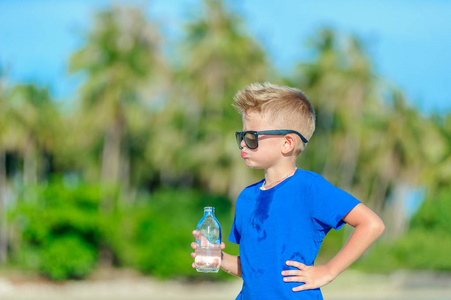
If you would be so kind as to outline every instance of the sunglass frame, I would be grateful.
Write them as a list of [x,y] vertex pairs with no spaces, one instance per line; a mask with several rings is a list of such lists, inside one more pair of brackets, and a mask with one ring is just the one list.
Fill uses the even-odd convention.
[[[303,135],[296,131],[292,130],[282,129],[284,130],[276,130],[254,131],[245,131],[241,132],[237,131],[235,134],[237,143],[240,150],[244,148],[241,145],[241,141],[243,141],[244,140],[246,147],[252,150],[254,150],[258,148],[258,136],[261,135],[286,135],[292,133],[297,134],[301,139],[304,143],[308,143],[308,141]],[[254,147],[250,147],[246,138],[244,137],[249,133],[253,135],[254,135],[255,139],[256,146]]]

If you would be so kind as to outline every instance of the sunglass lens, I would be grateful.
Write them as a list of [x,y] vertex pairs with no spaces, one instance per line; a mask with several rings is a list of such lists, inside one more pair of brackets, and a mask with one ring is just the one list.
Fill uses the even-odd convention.
[[241,144],[241,140],[242,142],[243,138],[242,134],[237,132],[236,135],[236,139],[239,149],[242,149]]
[[256,149],[258,145],[257,135],[249,132],[247,132],[244,136],[245,142],[248,148],[251,149]]

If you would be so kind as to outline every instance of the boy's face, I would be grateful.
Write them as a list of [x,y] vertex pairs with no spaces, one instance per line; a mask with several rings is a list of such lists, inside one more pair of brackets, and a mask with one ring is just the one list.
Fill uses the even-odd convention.
[[[240,145],[244,148],[241,151],[241,156],[245,161],[246,165],[252,168],[263,169],[267,169],[275,165],[283,156],[281,151],[284,140],[284,136],[278,135],[258,135],[258,148],[254,149],[249,149],[243,140]],[[256,112],[250,112],[247,114],[243,114],[242,120],[243,124],[243,131],[261,131],[278,129],[265,117]]]

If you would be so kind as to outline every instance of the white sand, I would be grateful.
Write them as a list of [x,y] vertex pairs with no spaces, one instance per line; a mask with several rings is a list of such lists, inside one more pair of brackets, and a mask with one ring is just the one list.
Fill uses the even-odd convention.
[[[104,269],[95,273],[90,280],[55,283],[32,276],[25,276],[19,273],[0,273],[0,299],[44,299],[48,300],[59,299],[67,300],[78,299],[133,299],[178,300],[204,300],[211,299],[218,300],[235,299],[241,288],[241,279],[235,279],[225,282],[186,282],[173,280],[167,281],[160,281],[150,277],[142,276],[133,271]],[[391,300],[402,299],[440,300],[451,299],[451,273],[411,272],[399,272],[389,275],[367,274],[349,270],[339,276],[334,282],[323,288],[323,295],[326,300],[377,299]]]

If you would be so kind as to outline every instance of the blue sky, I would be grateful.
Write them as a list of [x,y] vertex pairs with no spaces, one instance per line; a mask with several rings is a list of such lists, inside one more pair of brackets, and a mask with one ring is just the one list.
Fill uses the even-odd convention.
[[[426,112],[451,112],[451,98],[450,94],[451,74],[451,1],[443,0],[345,0],[341,1],[325,0],[308,1],[302,0],[271,1],[259,0],[228,0],[229,5],[242,16],[249,31],[264,45],[276,66],[285,72],[289,72],[292,65],[309,57],[306,41],[321,27],[328,26],[342,33],[356,34],[364,41],[378,74],[405,90],[411,103]],[[82,35],[89,27],[94,11],[111,2],[106,0],[0,0],[0,64],[6,71],[10,82],[36,82],[50,86],[55,96],[61,99],[70,97],[77,86],[78,77],[66,75],[67,58],[82,42]],[[181,36],[183,20],[199,9],[200,0],[174,0],[130,1],[146,5],[150,17],[160,25],[171,43]]]

